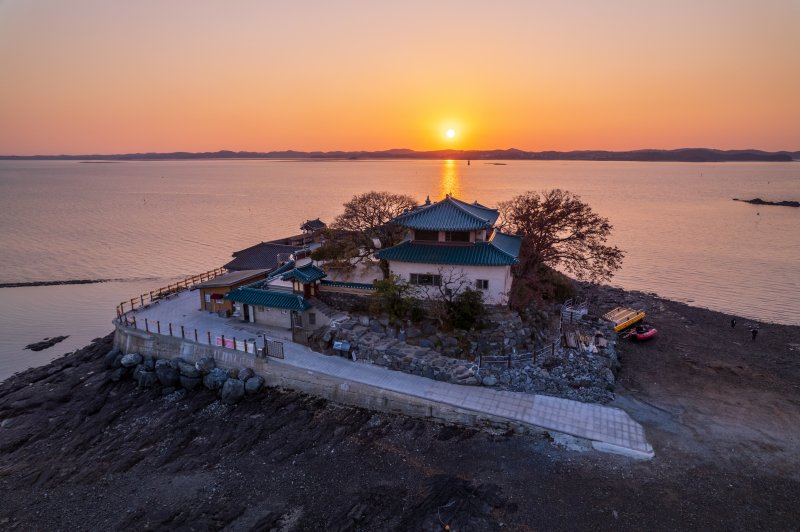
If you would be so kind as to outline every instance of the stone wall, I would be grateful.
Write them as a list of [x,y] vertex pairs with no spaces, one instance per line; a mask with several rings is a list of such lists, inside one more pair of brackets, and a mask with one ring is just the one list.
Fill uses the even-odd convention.
[[320,290],[315,296],[324,303],[333,307],[349,312],[367,312],[370,306],[372,300],[371,296],[326,290],[323,284]]
[[337,340],[349,342],[352,350],[359,361],[442,381],[465,385],[482,385],[529,393],[540,393],[589,402],[608,402],[614,398],[615,373],[619,366],[615,346],[616,334],[606,325],[600,322],[583,322],[583,327],[593,333],[597,330],[606,340],[607,346],[592,352],[568,349],[558,346],[553,351],[547,350],[511,368],[502,365],[478,367],[478,356],[497,355],[534,350],[534,346],[545,333],[533,328],[528,328],[516,312],[495,309],[489,317],[490,328],[478,331],[463,331],[445,334],[440,331],[429,321],[403,327],[390,325],[387,319],[370,319],[366,316],[351,317],[336,328],[318,331],[310,340],[310,346],[334,355],[333,344]]
[[[115,349],[107,355],[107,363],[119,373],[115,378],[132,378],[137,367],[142,366],[135,378],[143,386],[161,386],[168,391],[175,388],[177,394],[187,393],[187,388],[164,386],[156,372],[156,365],[164,368],[163,373],[171,379],[184,377],[189,373],[195,379],[200,375],[203,386],[218,390],[225,401],[224,387],[228,381],[232,381],[228,388],[241,388],[235,380],[245,383],[245,394],[251,378],[247,371],[252,371],[255,377],[263,378],[263,385],[292,390],[317,396],[342,404],[442,422],[477,427],[491,427],[518,432],[540,432],[542,428],[527,424],[512,422],[507,419],[414,396],[390,391],[365,384],[326,375],[290,365],[278,359],[261,359],[245,353],[219,347],[197,344],[190,341],[117,326],[115,337]],[[130,355],[123,366],[122,361],[125,355]],[[194,387],[201,384],[193,380]]]

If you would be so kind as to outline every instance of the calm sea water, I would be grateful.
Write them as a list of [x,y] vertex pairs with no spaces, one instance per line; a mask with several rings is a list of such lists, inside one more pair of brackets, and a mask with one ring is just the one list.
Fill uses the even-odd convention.
[[[458,161],[190,161],[98,163],[25,161],[0,163],[0,282],[39,281],[96,278],[117,280],[104,284],[0,289],[0,379],[25,367],[41,364],[110,331],[115,303],[183,276],[208,270],[228,262],[231,252],[259,242],[295,233],[303,220],[319,217],[330,222],[352,195],[369,190],[387,190],[435,200],[449,192],[465,200],[492,205],[525,191],[559,187],[576,193],[615,225],[613,241],[628,252],[623,267],[611,283],[627,288],[656,292],[662,296],[713,309],[778,323],[800,324],[800,209],[755,206],[731,201],[732,197],[800,200],[800,163],[736,163],[708,164],[601,162],[510,162],[504,164]],[[26,344],[46,337],[70,334],[68,341],[38,354],[21,350]]]

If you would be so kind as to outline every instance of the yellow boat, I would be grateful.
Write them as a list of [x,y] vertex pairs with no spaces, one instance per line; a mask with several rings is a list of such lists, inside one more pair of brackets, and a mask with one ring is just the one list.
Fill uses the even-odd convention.
[[603,315],[603,318],[613,323],[614,325],[614,331],[619,332],[629,327],[635,323],[645,318],[645,311],[622,307],[617,307]]

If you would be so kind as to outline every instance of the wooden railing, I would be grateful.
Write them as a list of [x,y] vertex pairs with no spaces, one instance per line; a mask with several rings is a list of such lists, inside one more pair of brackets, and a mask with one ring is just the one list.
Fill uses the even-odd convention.
[[184,290],[190,289],[196,285],[209,280],[228,271],[224,268],[220,267],[200,274],[184,278],[183,280],[168,285],[122,302],[116,308],[117,317],[123,317],[127,313],[136,309],[144,307],[163,298],[168,298]]

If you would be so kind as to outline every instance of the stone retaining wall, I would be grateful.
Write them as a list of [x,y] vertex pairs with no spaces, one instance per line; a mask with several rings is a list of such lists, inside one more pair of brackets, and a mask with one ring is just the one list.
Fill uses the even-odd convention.
[[138,353],[144,357],[163,359],[180,359],[195,363],[206,357],[213,357],[217,367],[230,369],[249,368],[257,375],[263,378],[267,386],[283,388],[313,395],[346,405],[473,427],[491,427],[518,432],[543,432],[540,427],[510,421],[503,418],[391,391],[365,384],[337,378],[288,364],[278,359],[262,359],[246,353],[220,347],[197,344],[191,341],[165,336],[124,327],[117,325],[114,347],[125,354]]

